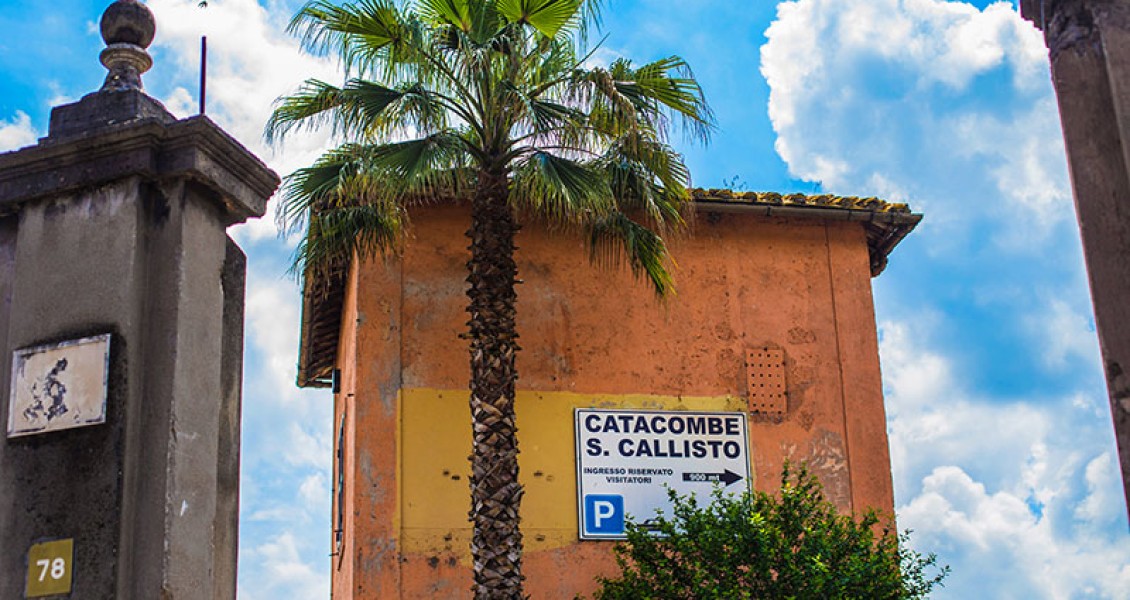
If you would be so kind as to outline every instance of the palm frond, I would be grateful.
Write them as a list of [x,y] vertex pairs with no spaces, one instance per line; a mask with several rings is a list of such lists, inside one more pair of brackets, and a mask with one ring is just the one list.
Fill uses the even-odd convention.
[[323,154],[312,166],[297,170],[286,178],[275,214],[282,232],[290,233],[309,225],[313,216],[330,209],[352,206],[377,205],[405,205],[409,203],[456,197],[470,192],[472,177],[464,143],[458,132],[442,132],[418,140],[376,145],[347,144]]
[[633,274],[648,281],[658,297],[664,297],[674,292],[673,278],[667,267],[668,263],[674,264],[660,235],[621,212],[615,212],[589,223],[589,241],[590,259],[596,264],[608,267],[627,262]]
[[636,131],[626,135],[612,143],[603,158],[608,169],[610,183],[620,209],[628,211],[642,210],[660,230],[666,231],[668,226],[682,227],[685,223],[684,215],[689,213],[690,204],[687,189],[690,184],[690,174],[678,153],[668,145],[657,140],[641,131]]
[[515,124],[514,134],[518,136],[529,134],[531,138],[549,134],[556,131],[571,131],[585,128],[587,124],[587,116],[578,108],[547,99],[541,99],[528,95],[526,91],[508,82],[504,84],[510,90],[512,102],[511,116]]
[[689,213],[689,196],[684,189],[666,187],[658,184],[653,175],[635,164],[625,161],[609,163],[608,170],[608,177],[619,208],[624,211],[645,213],[651,224],[664,233],[674,228],[680,228],[686,225],[685,214]]
[[338,5],[329,0],[312,0],[301,8],[288,25],[288,32],[299,36],[304,48],[313,53],[323,55],[330,53],[345,55],[349,47],[362,42],[374,48],[383,47],[402,39],[404,32],[395,4],[389,0],[364,0]]
[[417,0],[417,9],[422,17],[433,24],[455,26],[465,32],[470,31],[473,25],[471,14],[471,8],[469,0]]
[[367,157],[366,169],[371,173],[380,173],[379,182],[390,196],[425,195],[448,196],[455,191],[451,187],[464,185],[463,180],[455,174],[471,164],[465,141],[457,132],[443,131],[420,139],[391,143],[372,147]]
[[626,72],[616,85],[619,92],[632,100],[635,105],[642,107],[651,107],[656,102],[680,116],[684,126],[696,140],[708,141],[713,125],[713,113],[707,104],[702,90],[686,62],[678,56],[670,56]]
[[360,76],[379,76],[390,80],[413,76],[425,62],[424,55],[428,50],[423,41],[424,31],[418,18],[413,15],[402,13],[394,0],[359,0],[338,5],[328,0],[312,0],[302,7],[289,24],[288,31],[299,36],[303,47],[316,55],[334,54],[340,58],[347,74],[354,73]]
[[603,22],[602,12],[604,0],[583,0],[580,10],[581,14],[579,19],[578,34],[579,39],[582,43],[586,41],[590,30],[599,30]]
[[495,0],[495,6],[499,13],[510,23],[529,25],[548,38],[555,38],[562,31],[575,30],[581,22],[583,15],[581,8],[586,4],[581,0]]
[[357,206],[340,206],[319,211],[311,216],[306,234],[297,246],[292,258],[291,273],[309,275],[322,270],[329,271],[348,264],[355,256],[364,259],[393,250],[402,236],[407,223],[407,216],[397,204],[373,204]]
[[335,134],[359,140],[402,135],[412,131],[429,133],[444,129],[447,125],[450,111],[443,98],[431,92],[421,82],[407,82],[396,90],[367,80],[354,78],[340,88],[317,80],[308,80],[296,94],[279,98],[265,129],[264,137],[268,143],[276,143],[296,129],[315,129],[329,124]]
[[[529,94],[533,97],[540,97],[547,91],[554,90],[555,84],[566,81],[568,75],[575,69],[579,68],[589,55],[578,57],[577,47],[572,40],[556,38],[548,41],[543,51],[539,52],[534,58],[523,82],[530,90]],[[553,93],[550,97],[554,99],[561,100],[565,98],[565,94]]]
[[434,93],[422,82],[407,82],[398,89],[392,90],[368,81],[354,80],[347,85],[346,90],[356,110],[352,116],[357,120],[350,125],[353,132],[362,134],[368,139],[386,139],[412,133],[428,134],[443,130],[448,126],[450,114],[449,108],[441,97]]
[[607,213],[614,208],[611,191],[608,186],[604,172],[596,163],[576,161],[546,151],[535,151],[523,159],[517,166],[513,174],[510,195],[512,204],[520,208],[552,221],[565,223],[586,221]]
[[321,126],[332,120],[331,111],[340,107],[342,103],[342,89],[316,79],[307,79],[295,94],[279,98],[265,127],[264,137],[268,143],[274,143],[296,128],[305,127],[313,129]]
[[589,69],[576,69],[567,82],[563,83],[570,102],[586,107],[590,123],[596,128],[614,137],[641,127],[656,128],[652,120],[657,112],[645,104],[641,105],[636,98],[625,95],[618,84],[622,76],[620,67],[623,61],[616,61],[608,68],[597,67]]
[[344,195],[342,191],[346,186],[345,182],[351,179],[362,167],[365,155],[365,147],[355,144],[347,144],[322,154],[311,166],[299,169],[287,176],[283,184],[280,202],[276,206],[276,218],[281,232],[288,234],[307,226],[309,215],[348,202],[359,202],[357,198]]

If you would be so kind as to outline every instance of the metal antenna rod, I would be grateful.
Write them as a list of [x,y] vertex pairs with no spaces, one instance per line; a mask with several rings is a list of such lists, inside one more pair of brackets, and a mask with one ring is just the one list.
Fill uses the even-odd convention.
[[207,67],[207,36],[201,36],[201,61],[200,82],[199,105],[199,113],[203,115],[206,111],[206,89]]

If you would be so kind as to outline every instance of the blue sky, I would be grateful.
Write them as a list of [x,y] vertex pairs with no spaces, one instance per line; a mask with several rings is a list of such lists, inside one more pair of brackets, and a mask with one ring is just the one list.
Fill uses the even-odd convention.
[[[948,2],[940,0],[799,0],[777,3],[740,0],[609,0],[602,57],[627,56],[639,62],[678,53],[694,66],[721,126],[710,147],[683,145],[696,184],[711,188],[733,182],[746,189],[872,195],[909,203],[927,218],[894,252],[888,270],[874,281],[899,525],[914,530],[913,545],[936,552],[955,570],[938,598],[1130,598],[1130,538],[1056,110],[1042,39],[1006,2]],[[232,230],[249,255],[240,574],[241,599],[304,599],[328,596],[330,533],[331,397],[293,388],[299,313],[297,286],[284,275],[291,240],[279,239],[270,218]],[[148,91],[181,117],[195,113],[199,35],[210,36],[209,115],[283,174],[310,161],[329,142],[323,134],[295,138],[282,151],[264,146],[260,133],[272,100],[309,76],[336,80],[334,64],[302,55],[283,31],[297,1],[214,0],[206,11],[193,0],[150,0],[158,19],[154,69],[144,77]],[[49,108],[97,89],[103,76],[95,23],[107,2],[5,0],[0,22],[0,105],[0,150],[26,146],[45,133]]]

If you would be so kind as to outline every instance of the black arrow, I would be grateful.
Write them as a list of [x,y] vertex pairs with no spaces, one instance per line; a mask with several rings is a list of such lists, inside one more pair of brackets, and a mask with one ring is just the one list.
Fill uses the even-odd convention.
[[744,478],[740,475],[727,469],[720,473],[700,473],[686,472],[681,475],[684,482],[721,482],[727,486],[743,479]]

